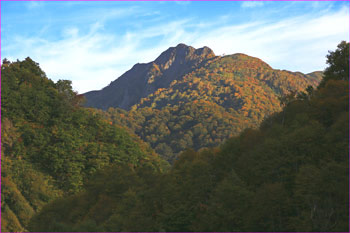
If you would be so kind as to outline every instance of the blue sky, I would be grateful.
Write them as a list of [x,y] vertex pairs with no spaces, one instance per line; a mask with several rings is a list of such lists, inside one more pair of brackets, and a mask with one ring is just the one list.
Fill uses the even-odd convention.
[[325,58],[329,50],[334,50],[341,40],[349,41],[349,2],[344,1],[300,2],[293,1],[287,2],[210,2],[206,1],[200,2],[178,1],[128,2],[42,1],[1,1],[1,59],[5,57],[12,61],[17,59],[21,60],[28,56],[39,63],[48,76],[55,81],[59,79],[72,79],[74,89],[80,93],[103,88],[137,63],[144,63],[152,61],[163,51],[182,42],[197,48],[205,46],[212,48],[216,55],[241,53],[260,58],[275,68],[307,73],[317,70],[322,70],[326,67]]

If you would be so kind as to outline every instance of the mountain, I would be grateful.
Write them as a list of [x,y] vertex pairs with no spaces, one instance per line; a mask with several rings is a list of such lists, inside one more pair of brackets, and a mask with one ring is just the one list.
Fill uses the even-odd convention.
[[108,86],[99,91],[92,91],[84,94],[87,100],[86,106],[98,108],[106,110],[110,107],[116,107],[128,110],[132,106],[138,103],[140,99],[146,97],[160,88],[168,87],[171,82],[179,79],[202,64],[215,56],[211,49],[204,47],[200,49],[193,49],[195,48],[181,44],[180,44],[175,47],[172,47],[162,53],[155,61],[145,64],[137,64]]
[[225,56],[217,56],[207,47],[197,49],[180,43],[178,46],[170,48],[161,54],[154,62],[136,65],[108,86],[99,91],[86,93],[87,105],[107,111],[102,113],[109,120],[128,127],[143,140],[147,142],[164,158],[171,161],[182,151],[188,148],[200,149],[206,147],[217,146],[230,137],[237,135],[248,127],[257,128],[266,117],[281,110],[281,99],[292,94],[303,93],[308,86],[315,88],[322,78],[322,72],[315,72],[308,74],[274,69],[260,59],[243,54],[236,54]]
[[[135,64],[132,68],[106,87],[99,91],[93,91],[85,93],[87,107],[92,107],[106,110],[110,107],[115,107],[128,110],[134,105],[138,105],[142,98],[145,98],[157,91],[169,88],[171,84],[177,81],[181,81],[184,77],[199,69],[205,74],[218,71],[214,69],[220,67],[228,73],[236,74],[240,74],[244,77],[251,77],[263,75],[268,76],[270,75],[269,80],[288,79],[288,85],[295,75],[297,77],[295,82],[299,82],[303,79],[310,85],[316,86],[322,77],[320,72],[314,72],[308,75],[305,75],[299,72],[293,72],[273,70],[270,66],[258,59],[241,54],[237,54],[222,57],[216,56],[210,48],[206,47],[198,49],[182,44],[180,44],[175,47],[171,47],[162,53],[155,61],[144,64]],[[276,88],[283,88],[277,80],[277,83],[265,83],[269,86]],[[294,89],[302,84],[297,84],[293,86],[284,86],[286,88]],[[203,74],[196,74],[201,79]],[[243,69],[248,72],[239,72]],[[252,71],[254,74],[248,73]]]
[[135,135],[131,135],[124,129],[107,121],[98,115],[95,111],[81,107],[82,97],[72,91],[71,82],[66,80],[60,80],[55,83],[48,79],[37,63],[27,57],[25,60],[11,63],[4,63],[1,67],[1,204],[1,232],[17,232],[26,231],[29,219],[46,204],[54,199],[70,194],[76,193],[83,189],[84,183],[98,171],[112,165],[145,166],[155,169],[165,168],[166,164],[152,150],[149,146],[139,140]]
[[[266,118],[258,129],[248,129],[236,137],[232,137],[218,148],[209,149],[198,152],[189,149],[181,155],[168,172],[162,174],[142,168],[119,167],[103,170],[90,179],[83,192],[53,202],[46,206],[31,220],[29,229],[33,231],[48,232],[74,231],[81,232],[349,232],[349,55],[349,43],[340,56],[336,55],[336,69],[331,65],[333,74],[326,75],[322,83],[325,85],[294,97],[289,95],[282,111]],[[339,70],[345,71],[341,76]]]

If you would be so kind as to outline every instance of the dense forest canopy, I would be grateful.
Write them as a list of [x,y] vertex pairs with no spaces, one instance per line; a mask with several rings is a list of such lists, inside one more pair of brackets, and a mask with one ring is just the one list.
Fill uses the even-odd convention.
[[[289,91],[280,98],[280,110],[263,119],[261,124],[245,130],[218,146],[197,151],[189,149],[181,153],[170,168],[141,140],[129,135],[124,127],[135,127],[119,115],[136,114],[140,106],[129,112],[113,108],[107,113],[81,107],[81,99],[71,89],[69,80],[54,83],[48,79],[35,62],[28,58],[24,61],[2,65],[3,111],[2,126],[2,231],[84,231],[88,232],[105,231],[303,231],[349,232],[349,78],[349,43],[343,42],[327,56],[328,67],[318,88],[309,87],[301,91]],[[140,107],[145,113],[130,119],[143,119],[152,122],[154,111],[162,116],[171,115],[178,111],[192,117],[196,116],[190,106],[172,106],[175,110],[161,112],[155,107]],[[220,105],[198,98],[198,106],[201,114],[222,111],[221,115],[226,116]],[[161,130],[163,122],[157,118],[158,126]],[[123,127],[112,123],[119,122],[124,123]],[[216,119],[212,117],[208,124]],[[218,129],[214,123],[213,129]]]
[[61,80],[55,83],[46,77],[45,73],[40,69],[39,65],[29,58],[24,60],[11,63],[5,61],[1,68],[2,91],[1,95],[2,109],[1,123],[2,127],[1,175],[2,179],[2,231],[24,231],[31,216],[51,200],[70,193],[75,193],[81,190],[85,181],[90,179],[95,172],[109,165],[126,164],[130,166],[141,166],[147,164],[157,169],[166,168],[166,162],[162,162],[149,146],[142,142],[135,136],[131,136],[124,129],[101,118],[95,111],[81,107],[83,97],[72,91],[71,81]]
[[[202,148],[218,146],[230,137],[239,135],[245,128],[257,128],[264,119],[275,112],[280,111],[282,107],[280,98],[296,92],[302,92],[309,86],[315,88],[319,83],[322,77],[322,72],[314,72],[306,75],[299,72],[292,72],[272,69],[269,65],[257,58],[241,54],[222,56],[217,56],[207,47],[196,50],[192,47],[181,44],[165,51],[153,62],[145,64],[138,64],[101,91],[84,93],[88,101],[88,105],[106,110],[99,112],[107,119],[117,124],[124,125],[146,142],[163,158],[172,163],[180,153],[188,148],[198,150]],[[128,102],[130,93],[134,93],[135,97],[141,93],[145,93],[126,107],[118,102]],[[120,101],[113,101],[117,94]]]

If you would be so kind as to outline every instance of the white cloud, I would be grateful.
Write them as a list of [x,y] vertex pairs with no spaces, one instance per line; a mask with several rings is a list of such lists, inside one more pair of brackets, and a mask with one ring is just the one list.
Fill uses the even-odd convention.
[[[274,68],[296,71],[298,70],[306,73],[325,68],[325,57],[329,50],[334,50],[341,40],[348,40],[349,32],[349,11],[347,7],[334,13],[326,12],[320,16],[305,15],[275,22],[258,21],[230,26],[223,23],[228,19],[209,23],[190,18],[172,21],[128,31],[123,34],[106,33],[103,29],[105,20],[127,14],[119,10],[115,10],[103,18],[90,25],[90,30],[85,34],[75,27],[69,27],[62,30],[63,39],[56,41],[44,40],[36,37],[30,38],[17,37],[11,41],[11,45],[7,45],[5,52],[14,51],[19,51],[12,54],[12,58],[23,59],[29,55],[37,62],[52,80],[65,79],[73,80],[73,87],[80,93],[103,88],[129,69],[136,63],[143,63],[153,61],[162,52],[171,46],[175,46],[179,43],[184,43],[197,47],[207,46],[213,49],[216,54],[222,54],[245,53],[252,56],[261,58]],[[151,45],[145,46],[147,40]]]
[[66,37],[77,37],[79,32],[79,29],[75,27],[68,27],[70,28],[65,28],[63,31],[63,36]]
[[265,4],[261,1],[244,1],[243,3],[242,1],[241,7],[244,8],[249,8],[260,7],[264,5]]
[[188,0],[182,0],[180,1],[174,1],[176,4],[181,5],[188,5],[192,2]]
[[218,54],[226,53],[227,54],[240,52],[253,56],[258,57],[270,64],[272,67],[280,69],[288,69],[294,71],[299,70],[303,72],[311,72],[315,70],[323,70],[325,67],[325,56],[329,50],[334,50],[337,44],[342,40],[348,40],[349,36],[349,12],[347,7],[335,13],[329,13],[325,15],[317,17],[305,16],[292,18],[278,22],[268,23],[260,22],[256,24],[247,24],[240,27],[222,27],[211,31],[204,36],[198,37],[192,44],[198,47],[205,45],[209,46]]
[[28,1],[26,5],[27,8],[31,10],[37,8],[41,7],[41,5],[42,7],[44,3],[40,1]]
[[[62,33],[64,36],[62,40],[56,41],[49,41],[38,38],[28,38],[18,37],[13,40],[11,45],[7,47],[7,51],[15,48],[19,53],[15,54],[16,58],[23,59],[29,55],[32,59],[40,63],[41,68],[45,71],[48,77],[56,81],[59,79],[68,79],[73,80],[73,86],[79,93],[102,88],[118,77],[129,69],[136,63],[149,62],[155,59],[161,52],[167,48],[169,43],[173,44],[172,40],[180,40],[184,32],[180,29],[187,20],[181,20],[165,25],[148,28],[135,32],[129,32],[121,36],[109,34],[105,34],[95,30],[96,24],[91,25],[89,34],[80,34],[78,28],[71,27],[63,29]],[[146,39],[150,39],[157,36],[164,36],[165,42],[150,48],[142,48],[142,41]],[[15,59],[9,57],[10,61]]]

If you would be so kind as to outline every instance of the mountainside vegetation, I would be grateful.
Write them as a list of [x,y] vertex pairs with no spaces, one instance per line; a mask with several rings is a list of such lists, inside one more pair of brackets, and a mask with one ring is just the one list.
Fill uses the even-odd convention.
[[110,107],[116,107],[128,110],[134,105],[138,103],[140,99],[148,96],[160,88],[165,88],[169,86],[169,84],[175,80],[180,79],[186,74],[200,66],[207,61],[215,57],[215,55],[210,48],[206,47],[195,49],[192,47],[184,44],[180,44],[175,47],[171,47],[160,55],[155,61],[144,64],[136,64],[128,71],[116,80],[106,87],[99,91],[92,91],[84,94],[87,101],[85,106],[106,110]]
[[1,195],[1,231],[26,231],[29,218],[51,200],[82,190],[83,184],[98,171],[110,165],[124,164],[131,167],[138,166],[150,166],[154,169],[165,169],[168,164],[158,158],[151,148],[135,136],[131,136],[123,128],[113,124],[100,117],[95,111],[81,107],[84,96],[78,95],[72,91],[71,82],[67,80],[61,80],[55,83],[46,77],[45,73],[40,69],[39,65],[28,57],[23,61],[11,62],[4,62],[1,68],[1,126],[1,178],[2,182]]
[[[192,148],[196,150],[207,147],[218,146],[230,137],[236,136],[246,128],[257,128],[264,119],[275,112],[282,111],[281,98],[289,95],[303,92],[307,87],[314,88],[319,84],[323,72],[314,72],[306,75],[299,72],[291,72],[272,69],[269,65],[259,59],[242,54],[237,54],[220,57],[213,54],[209,48],[196,49],[181,44],[166,51],[151,64],[169,64],[165,65],[159,65],[161,72],[154,72],[158,69],[149,68],[149,72],[154,76],[146,75],[134,67],[107,87],[97,93],[106,99],[93,97],[90,93],[84,94],[89,102],[102,101],[101,105],[96,104],[92,106],[106,110],[106,104],[110,104],[106,112],[100,111],[109,121],[126,126],[143,140],[149,143],[154,150],[168,161],[173,162],[177,155],[188,148]],[[147,96],[138,99],[133,106],[127,108],[123,105],[111,105],[113,97],[105,95],[113,93],[121,99],[127,98],[122,90],[128,90],[130,85],[135,87],[133,91],[136,97],[140,87],[147,91]],[[203,59],[193,64],[194,59],[199,59],[198,55]],[[180,68],[182,72],[173,73]],[[190,55],[197,54],[193,59]],[[192,69],[184,69],[189,66]]]
[[[274,70],[260,60],[241,54],[223,57],[213,57],[207,48],[208,60],[195,60],[194,65],[201,63],[201,67],[222,64],[206,75],[205,68],[194,69],[183,77],[169,83],[169,88],[160,89],[127,110],[111,107],[107,112],[83,107],[84,98],[73,91],[69,80],[50,81],[36,62],[27,57],[24,61],[9,62],[5,60],[1,67],[2,102],[1,131],[1,232],[42,231],[82,232],[125,231],[320,231],[349,232],[349,101],[349,43],[341,42],[335,52],[330,52],[327,58],[328,67],[325,71],[320,85],[316,88],[323,73],[317,72],[306,75],[284,71]],[[135,132],[173,163],[172,167],[158,156],[151,148],[131,132]],[[201,53],[193,50],[191,58]],[[174,153],[181,153],[175,161]]]
[[232,137],[219,147],[199,151],[189,150],[182,153],[168,172],[164,172],[146,167],[133,167],[120,164],[98,172],[84,185],[84,191],[54,201],[44,207],[31,221],[28,226],[31,231],[201,231],[302,231],[349,232],[349,59],[349,43],[342,42],[335,52],[331,52],[327,58],[329,65],[322,81],[322,86],[316,89],[310,88],[296,95],[292,92],[282,98],[283,107],[280,111],[265,118],[259,128],[247,129],[237,136]]

